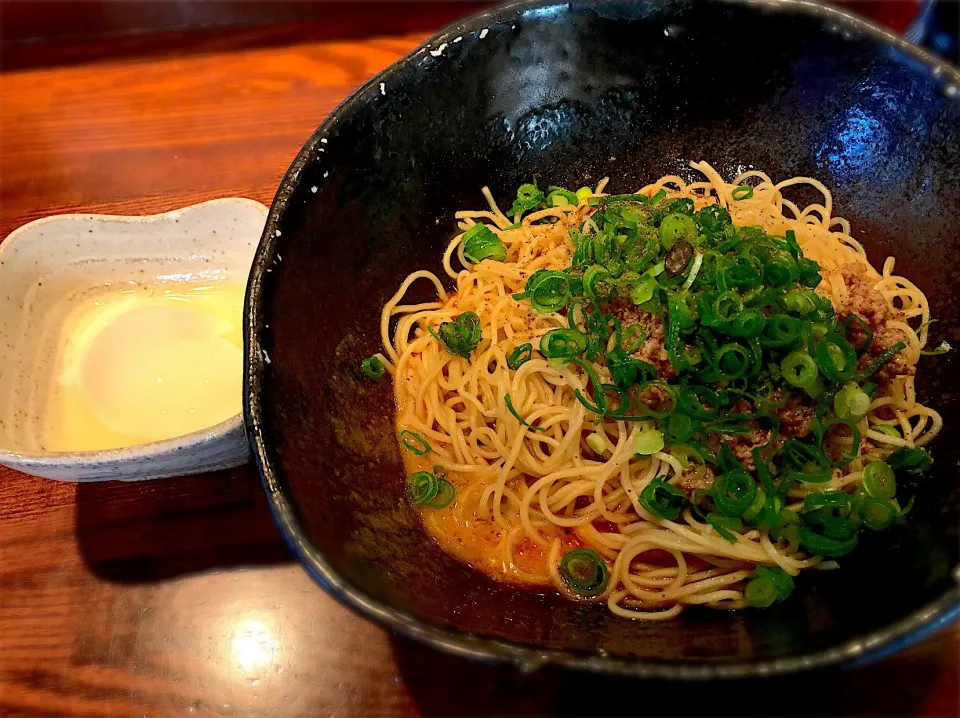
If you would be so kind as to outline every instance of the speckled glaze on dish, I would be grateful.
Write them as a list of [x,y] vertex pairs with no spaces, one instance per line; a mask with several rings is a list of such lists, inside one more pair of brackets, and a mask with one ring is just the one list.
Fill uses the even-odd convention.
[[378,349],[379,310],[407,273],[424,266],[440,273],[440,255],[454,229],[454,210],[483,207],[482,184],[508,204],[517,186],[536,175],[542,185],[578,186],[610,175],[613,191],[628,191],[666,173],[689,174],[688,160],[707,160],[727,175],[752,165],[779,179],[805,173],[833,188],[837,212],[850,220],[875,262],[896,253],[898,271],[917,280],[934,304],[933,342],[960,337],[955,268],[960,241],[960,74],[875,27],[813,3],[654,0],[637,2],[517,3],[477,16],[448,29],[359,90],[324,122],[293,163],[274,201],[248,287],[246,416],[255,454],[275,516],[295,553],[320,583],[351,607],[390,628],[459,654],[534,668],[547,662],[623,674],[687,679],[766,675],[869,659],[897,649],[955,618],[960,610],[957,513],[960,506],[960,388],[954,355],[923,362],[918,390],[947,420],[936,446],[936,468],[914,487],[918,500],[908,525],[867,537],[839,571],[805,574],[792,600],[769,609],[731,613],[692,609],[670,623],[636,623],[617,618],[604,609],[495,583],[451,558],[423,534],[414,511],[402,500],[403,469],[395,439],[391,386],[360,380],[358,361]]
[[0,246],[0,337],[0,464],[34,475],[63,480],[138,480],[210,471],[242,464],[250,455],[240,414],[212,427],[172,439],[113,450],[77,452],[44,452],[38,442],[38,428],[44,409],[43,382],[53,381],[53,340],[47,328],[58,325],[56,313],[68,310],[70,293],[111,282],[146,281],[156,278],[210,277],[243,281],[247,276],[268,210],[262,204],[241,197],[215,200],[153,216],[61,215],[37,220],[13,231]]

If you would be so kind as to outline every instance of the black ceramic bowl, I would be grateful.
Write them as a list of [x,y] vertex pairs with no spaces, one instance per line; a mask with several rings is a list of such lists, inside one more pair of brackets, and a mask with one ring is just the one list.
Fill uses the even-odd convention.
[[404,475],[394,433],[391,387],[359,378],[359,361],[379,349],[379,310],[407,273],[422,267],[437,270],[458,208],[483,207],[482,185],[507,204],[518,186],[535,174],[543,185],[579,186],[609,175],[613,191],[630,191],[665,173],[689,174],[687,161],[706,159],[727,175],[744,166],[760,167],[775,178],[810,175],[833,187],[837,213],[848,218],[876,264],[895,253],[899,272],[915,279],[931,299],[937,318],[933,339],[960,339],[960,306],[956,290],[960,228],[960,74],[896,38],[846,15],[807,3],[652,0],[645,2],[517,3],[462,21],[365,85],[327,119],[302,149],[279,188],[255,262],[247,303],[247,382],[246,420],[273,511],[293,550],[318,582],[355,610],[395,630],[459,654],[532,666],[553,662],[604,671],[682,678],[771,674],[870,657],[898,649],[958,615],[958,462],[960,458],[960,383],[955,356],[923,360],[918,383],[922,397],[941,411],[947,424],[935,446],[936,468],[916,486],[916,508],[905,526],[866,538],[839,571],[803,575],[791,600],[772,608],[735,613],[691,609],[671,623],[639,623],[616,618],[606,610],[496,583],[449,557],[422,533],[416,514],[401,497]]

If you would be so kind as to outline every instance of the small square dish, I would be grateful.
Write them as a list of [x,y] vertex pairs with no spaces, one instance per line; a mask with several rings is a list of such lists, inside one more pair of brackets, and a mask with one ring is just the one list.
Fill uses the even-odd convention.
[[211,471],[245,463],[249,450],[242,419],[242,321],[244,288],[268,211],[258,201],[227,197],[152,216],[60,215],[37,220],[15,230],[0,245],[0,381],[0,464],[34,475],[61,480],[137,480]]

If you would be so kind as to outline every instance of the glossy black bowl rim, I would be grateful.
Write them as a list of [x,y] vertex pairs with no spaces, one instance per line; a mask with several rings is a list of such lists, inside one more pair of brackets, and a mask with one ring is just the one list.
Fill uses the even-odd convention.
[[[275,262],[279,220],[299,182],[300,171],[316,153],[322,141],[343,116],[349,115],[369,93],[378,92],[379,83],[388,81],[430,49],[493,24],[506,24],[524,10],[568,4],[551,0],[520,0],[469,16],[452,24],[357,89],[328,116],[301,149],[282,180],[272,204],[249,277],[245,303],[245,371],[244,416],[249,440],[273,516],[289,547],[310,574],[329,594],[361,615],[390,630],[456,656],[489,662],[506,662],[528,672],[550,664],[591,671],[637,677],[691,680],[752,677],[792,673],[836,664],[857,665],[894,653],[960,618],[960,565],[952,569],[955,582],[942,596],[887,627],[823,650],[776,658],[743,661],[723,660],[658,661],[534,647],[494,638],[478,636],[432,623],[369,596],[352,584],[310,543],[269,457],[263,433],[261,394],[263,374],[269,359],[256,340],[263,329],[262,284],[266,270]],[[801,0],[724,0],[736,4],[786,7],[834,22],[836,27],[859,33],[893,46],[926,66],[945,82],[960,86],[960,70],[886,30],[840,10]]]

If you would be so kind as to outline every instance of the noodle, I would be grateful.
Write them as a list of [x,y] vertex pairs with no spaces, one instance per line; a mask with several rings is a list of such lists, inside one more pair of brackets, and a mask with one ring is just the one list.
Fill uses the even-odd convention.
[[[598,232],[587,197],[604,197],[605,180],[578,202],[531,212],[514,225],[484,187],[489,210],[456,213],[462,232],[450,242],[442,256],[443,269],[457,286],[449,294],[438,276],[423,270],[409,275],[383,309],[380,325],[384,354],[377,354],[393,377],[398,428],[422,434],[432,447],[432,456],[405,456],[410,473],[441,463],[458,494],[452,511],[423,511],[424,526],[447,551],[500,580],[536,586],[552,586],[573,600],[585,600],[568,589],[558,571],[559,556],[574,547],[592,549],[609,562],[610,580],[598,600],[619,616],[643,620],[668,620],[692,604],[725,609],[744,607],[744,586],[756,566],[778,566],[792,577],[820,562],[793,542],[747,527],[730,541],[687,509],[673,522],[647,512],[637,498],[657,475],[677,486],[683,479],[685,463],[665,450],[639,458],[631,448],[640,424],[595,417],[574,395],[577,390],[587,393],[587,378],[571,365],[534,357],[515,370],[506,365],[511,352],[528,341],[535,346],[549,330],[568,327],[566,315],[538,312],[511,295],[523,292],[526,279],[538,269],[564,270],[575,252],[566,230],[582,226],[585,234]],[[690,198],[698,209],[714,203],[727,209],[736,227],[757,226],[777,238],[792,230],[804,255],[818,262],[823,280],[815,290],[839,309],[862,308],[861,282],[883,297],[885,322],[879,330],[890,345],[898,337],[907,345],[897,360],[904,372],[881,386],[859,426],[875,453],[926,445],[943,426],[939,413],[917,401],[912,370],[927,339],[931,308],[925,296],[912,282],[894,274],[893,257],[877,272],[843,218],[832,217],[832,193],[815,178],[797,177],[776,183],[760,171],[745,172],[728,184],[706,161],[690,163],[706,179],[690,184],[677,176],[664,177],[638,191],[648,197],[664,189],[668,198]],[[468,362],[450,353],[428,331],[467,311],[477,313],[483,336]],[[506,247],[506,260],[471,263],[464,256],[463,234],[478,222],[484,222]],[[860,456],[844,472],[834,470],[828,489],[857,488],[867,459]],[[437,300],[418,304],[401,303],[412,283],[424,279],[434,284]],[[822,194],[821,202],[801,208],[784,197],[783,191],[802,184]],[[810,485],[792,488],[787,507],[798,512]],[[753,195],[735,200],[734,190],[746,183]],[[594,451],[585,443],[589,435],[603,451]],[[504,407],[509,394],[515,414]],[[899,429],[897,437],[884,431],[891,426]]]

